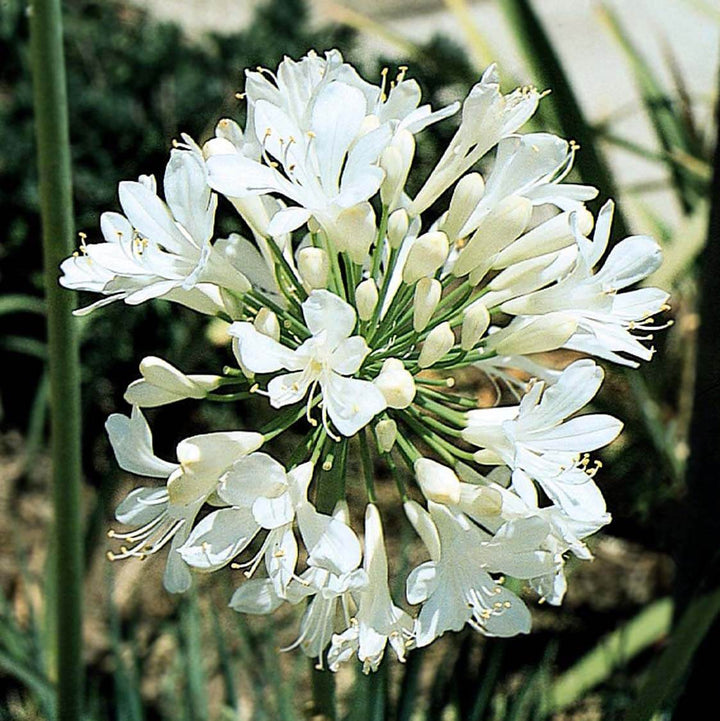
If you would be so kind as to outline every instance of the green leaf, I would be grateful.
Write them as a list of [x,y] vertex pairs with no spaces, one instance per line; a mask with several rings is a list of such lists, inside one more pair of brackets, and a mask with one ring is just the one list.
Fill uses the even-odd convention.
[[44,300],[35,296],[20,294],[13,294],[0,297],[0,315],[22,312],[34,313],[44,315],[46,310],[46,305]]
[[696,650],[720,613],[720,587],[696,598],[690,603],[670,638],[669,644],[660,657],[643,685],[637,698],[626,715],[626,721],[650,721],[656,712],[660,712],[682,683],[689,668]]
[[591,689],[609,678],[615,670],[624,666],[636,655],[667,635],[672,617],[672,602],[668,597],[655,602],[643,610],[634,618],[601,640],[597,646],[566,672],[556,679],[549,692],[546,711],[551,712],[558,712],[580,699]]
[[[574,140],[581,148],[577,156],[576,167],[584,182],[600,187],[605,195],[617,198],[618,190],[613,175],[600,150],[593,130],[587,121],[557,54],[529,0],[500,0],[500,5],[520,44],[520,48],[538,83],[552,90],[547,100],[553,110],[554,123],[566,138]],[[627,225],[623,216],[615,212],[615,230],[620,238],[628,234]]]

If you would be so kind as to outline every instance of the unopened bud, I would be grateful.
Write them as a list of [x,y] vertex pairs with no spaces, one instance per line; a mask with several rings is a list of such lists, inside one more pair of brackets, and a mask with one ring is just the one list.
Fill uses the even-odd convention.
[[403,281],[408,284],[412,284],[423,277],[431,277],[443,264],[448,256],[449,246],[448,239],[444,232],[432,231],[418,237],[409,252],[402,274]]
[[186,375],[163,359],[151,356],[143,359],[140,364],[140,370],[142,378],[131,383],[127,389],[124,397],[127,402],[138,407],[155,407],[188,398],[200,399],[205,397],[208,392],[219,387],[222,380],[221,376],[209,375]]
[[471,173],[461,178],[457,184],[453,193],[447,215],[441,229],[448,235],[451,243],[457,240],[463,227],[468,220],[480,201],[484,193],[485,185],[482,176],[478,173]]
[[360,320],[367,321],[372,317],[378,302],[378,291],[377,286],[374,280],[370,278],[361,282],[357,287],[355,291],[355,298],[356,306]]
[[375,213],[370,203],[365,202],[345,209],[340,213],[332,224],[330,238],[338,251],[346,252],[354,263],[361,264],[366,260],[371,246],[377,235]]
[[409,226],[409,218],[405,209],[397,209],[389,216],[387,232],[387,236],[391,247],[395,249],[401,245],[407,234]]
[[277,341],[280,339],[280,326],[277,317],[275,313],[266,308],[261,308],[258,312],[254,320],[253,324],[257,331]]
[[444,322],[432,329],[428,335],[424,343],[418,361],[419,368],[429,368],[446,355],[449,350],[455,345],[455,336],[448,322]]
[[[502,269],[531,258],[546,254],[573,245],[576,241],[570,223],[571,211],[566,211],[555,216],[544,222],[522,235],[498,255],[493,264],[493,268]],[[584,207],[574,211],[577,219],[579,232],[584,235],[588,235],[591,231],[594,223],[594,219],[591,213]]]
[[461,483],[461,489],[459,506],[466,513],[473,516],[495,516],[499,515],[502,509],[502,497],[499,491],[493,488],[465,483]]
[[401,360],[394,358],[389,358],[384,363],[380,372],[373,382],[384,396],[388,407],[398,409],[407,408],[412,402],[416,393],[415,383],[412,374],[406,370]]
[[486,215],[458,256],[452,271],[455,276],[464,276],[478,269],[484,274],[490,268],[494,256],[520,236],[530,221],[533,206],[528,199],[517,196],[509,196],[501,201],[493,210]]
[[488,328],[490,323],[490,315],[485,305],[480,301],[476,301],[467,308],[464,312],[461,333],[461,346],[464,351],[468,351],[475,347]]
[[522,355],[549,351],[557,349],[563,346],[573,334],[577,328],[577,321],[573,314],[560,312],[556,312],[532,318],[517,318],[508,326],[488,336],[487,345],[487,350],[493,350],[499,355]]
[[440,300],[442,292],[442,285],[437,279],[431,278],[421,278],[418,282],[415,288],[413,306],[413,326],[415,331],[419,332],[425,329],[429,322]]
[[459,503],[461,496],[461,487],[459,479],[452,469],[431,459],[421,458],[415,461],[414,467],[415,475],[422,492],[428,500],[447,505],[455,505]]
[[322,289],[326,287],[329,273],[329,260],[326,252],[322,248],[309,247],[301,249],[298,253],[298,269],[303,281],[308,289]]
[[392,144],[385,149],[380,158],[380,165],[385,171],[385,176],[380,189],[382,203],[391,210],[396,207],[401,196],[415,152],[415,141],[413,135],[408,130],[401,130],[395,137]]
[[397,436],[397,425],[395,421],[391,419],[383,419],[376,424],[375,431],[377,441],[379,449],[384,453],[389,453],[392,449],[395,443]]

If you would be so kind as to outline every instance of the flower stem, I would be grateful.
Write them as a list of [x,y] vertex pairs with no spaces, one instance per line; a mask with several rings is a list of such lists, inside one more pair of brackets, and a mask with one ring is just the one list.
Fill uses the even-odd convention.
[[82,663],[82,606],[83,558],[80,501],[81,482],[79,352],[77,327],[73,321],[74,296],[58,285],[58,266],[73,251],[73,222],[67,98],[63,45],[61,9],[59,0],[34,0],[30,13],[31,47],[40,198],[43,230],[43,248],[48,336],[48,357],[51,394],[51,449],[52,453],[57,585],[63,591],[56,596],[56,640],[57,718],[61,721],[74,721],[82,717],[83,670]]

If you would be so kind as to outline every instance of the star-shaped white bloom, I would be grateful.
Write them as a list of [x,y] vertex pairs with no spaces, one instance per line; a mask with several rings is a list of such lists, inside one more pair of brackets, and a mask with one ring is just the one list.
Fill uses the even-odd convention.
[[367,573],[359,567],[362,554],[359,540],[348,524],[347,507],[340,503],[332,516],[318,513],[308,502],[298,508],[297,519],[300,532],[308,552],[308,569],[299,576],[294,576],[286,588],[284,597],[280,598],[270,580],[258,579],[244,583],[237,589],[230,602],[230,606],[240,612],[257,614],[270,613],[285,600],[292,604],[297,604],[307,599],[311,599],[301,621],[299,638],[286,650],[299,646],[310,658],[318,658],[321,667],[323,653],[329,644],[338,624],[338,612],[342,610],[347,621],[352,595],[367,584]]
[[248,279],[240,269],[243,256],[252,251],[238,235],[212,243],[217,197],[207,184],[207,174],[201,150],[186,136],[186,144],[173,149],[164,177],[165,202],[158,197],[154,177],[142,176],[138,182],[121,182],[119,188],[120,201],[125,214],[103,213],[101,227],[106,242],[83,245],[80,253],[62,262],[60,283],[69,288],[99,292],[106,297],[79,312],[84,313],[117,300],[133,305],[155,298],[163,298],[181,303],[201,312],[214,313],[224,306],[219,289],[224,288],[236,293],[243,293],[251,287]]
[[406,514],[422,538],[432,559],[415,568],[407,579],[407,599],[412,604],[423,604],[416,622],[416,647],[426,646],[449,630],[459,631],[467,624],[486,635],[504,637],[529,632],[531,623],[529,611],[516,595],[496,583],[487,571],[477,551],[482,539],[480,531],[461,514],[455,514],[443,505],[428,502],[430,513],[411,500],[405,504]]
[[564,345],[570,349],[589,353],[624,365],[637,366],[638,364],[620,355],[622,353],[648,361],[653,353],[639,341],[647,338],[634,336],[632,330],[653,330],[654,326],[647,320],[667,307],[668,293],[657,288],[644,288],[624,292],[620,291],[646,278],[658,268],[662,261],[662,251],[653,239],[647,236],[631,236],[618,243],[610,252],[601,268],[593,271],[607,249],[614,208],[612,201],[608,201],[599,213],[592,241],[582,235],[575,224],[575,237],[579,251],[573,268],[567,275],[551,286],[503,303],[500,307],[502,311],[516,315],[534,315],[562,311],[576,315],[578,329]]
[[465,440],[484,449],[475,454],[477,462],[492,464],[504,463],[513,470],[512,482],[514,489],[532,505],[537,495],[532,481],[539,483],[548,496],[573,518],[580,520],[605,518],[605,502],[591,475],[585,469],[587,462],[580,455],[607,445],[618,435],[622,427],[621,422],[607,414],[591,414],[569,419],[589,402],[597,392],[603,379],[603,370],[590,360],[579,360],[567,367],[553,386],[546,388],[545,382],[535,382],[518,406],[474,410],[467,413],[467,428],[461,433]]
[[279,408],[299,401],[309,394],[307,404],[310,411],[315,390],[319,384],[322,395],[323,420],[326,426],[328,416],[339,432],[346,436],[352,436],[386,406],[386,400],[381,391],[371,382],[350,377],[358,371],[370,350],[362,336],[352,335],[356,322],[356,311],[338,296],[326,290],[313,290],[302,306],[306,326],[313,335],[294,350],[258,332],[251,323],[233,323],[228,332],[235,337],[234,351],[245,368],[256,373],[274,373],[283,368],[292,372],[276,376],[269,382],[267,390],[272,405]]

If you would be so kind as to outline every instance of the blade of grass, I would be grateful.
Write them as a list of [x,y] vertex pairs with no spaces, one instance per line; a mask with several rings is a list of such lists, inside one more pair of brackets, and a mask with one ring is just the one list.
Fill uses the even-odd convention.
[[0,298],[0,315],[23,312],[33,313],[43,315],[46,311],[46,305],[44,300],[35,296],[20,294],[14,294],[10,295],[6,295]]
[[[500,0],[500,5],[520,44],[520,48],[538,83],[553,90],[548,99],[553,109],[557,126],[564,136],[577,142],[582,147],[577,157],[576,167],[584,182],[599,186],[609,197],[617,197],[618,189],[611,171],[600,151],[593,131],[586,119],[557,54],[529,0]],[[615,212],[615,231],[619,238],[628,235],[627,224],[623,216]]]
[[662,711],[666,703],[680,687],[687,673],[696,650],[720,613],[720,587],[713,591],[702,595],[691,602],[671,636],[669,644],[660,657],[643,685],[637,698],[626,714],[626,721],[650,721],[656,713]]
[[[681,115],[674,110],[672,103],[663,89],[663,85],[657,78],[651,66],[638,51],[631,41],[615,12],[606,6],[600,6],[597,11],[626,58],[632,70],[648,116],[651,121],[661,148],[669,157],[678,150],[692,154],[692,140],[684,126]],[[673,177],[673,184],[683,208],[687,212],[698,198],[697,193],[687,181],[685,172],[672,162],[667,165]]]
[[220,625],[219,614],[213,605],[212,612],[213,633],[217,650],[219,655],[220,669],[222,675],[225,691],[225,704],[237,712],[238,698],[235,683],[235,672],[233,666],[233,660],[228,650],[225,634],[223,632]]
[[58,548],[56,574],[64,592],[57,594],[57,670],[58,716],[61,721],[77,721],[82,715],[83,672],[82,651],[82,591],[83,567],[80,507],[81,470],[80,439],[81,435],[78,333],[72,317],[74,295],[60,287],[57,279],[60,262],[72,253],[73,237],[72,202],[69,135],[61,8],[59,0],[34,0],[30,17],[30,48],[32,64],[35,126],[37,145],[39,187],[43,232],[43,258],[47,315],[50,384],[51,388],[51,436],[56,544]]
[[608,678],[614,670],[623,666],[639,653],[666,636],[669,630],[672,614],[672,601],[666,598],[653,603],[628,622],[602,639],[591,651],[572,667],[557,678],[551,686],[545,712],[559,712],[581,698],[588,691]]
[[386,25],[378,22],[364,13],[331,0],[321,0],[318,4],[324,17],[340,24],[345,25],[358,31],[383,40],[409,58],[417,56],[419,52],[418,47],[405,37],[395,32]]
[[208,700],[206,690],[206,676],[203,661],[204,656],[203,649],[201,623],[196,592],[192,590],[181,605],[180,618],[180,628],[183,645],[184,657],[184,676],[186,683],[186,698],[191,718],[197,721],[208,721]]

